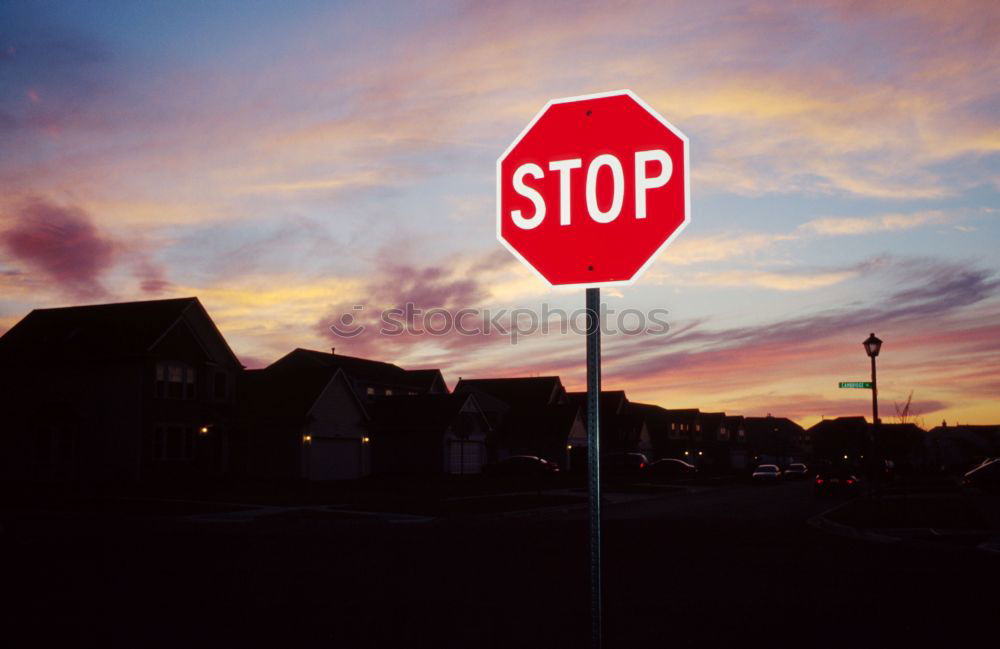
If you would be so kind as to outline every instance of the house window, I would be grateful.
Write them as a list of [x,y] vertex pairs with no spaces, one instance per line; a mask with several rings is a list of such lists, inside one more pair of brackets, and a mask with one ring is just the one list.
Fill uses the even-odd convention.
[[366,395],[369,397],[374,397],[375,395],[375,388],[373,387],[367,387],[366,391]]
[[385,395],[387,396],[391,396],[393,395],[393,391],[390,389],[386,389],[385,391]]
[[195,439],[195,428],[191,426],[169,424],[154,426],[153,457],[157,460],[190,460],[194,457]]
[[169,363],[157,363],[156,369],[155,395],[162,398],[183,399],[194,399],[196,394],[195,389],[195,368],[184,364],[171,362]]

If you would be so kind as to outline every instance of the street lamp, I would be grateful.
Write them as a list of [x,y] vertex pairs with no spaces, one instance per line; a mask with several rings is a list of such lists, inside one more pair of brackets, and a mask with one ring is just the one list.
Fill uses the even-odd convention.
[[878,356],[883,341],[876,337],[874,333],[871,333],[869,337],[863,342],[867,355],[873,358],[873,359]]
[[871,358],[871,386],[873,402],[873,426],[877,426],[878,422],[877,395],[876,370],[876,358],[879,354],[881,347],[883,341],[876,337],[872,332],[869,337],[863,342],[867,355]]
[[874,462],[879,462],[879,465],[873,467],[875,474],[875,480],[880,475],[883,468],[879,460],[881,459],[880,444],[880,424],[878,415],[876,361],[878,355],[883,341],[876,337],[874,333],[872,333],[863,343],[865,350],[871,361],[872,419],[873,440],[876,451]]

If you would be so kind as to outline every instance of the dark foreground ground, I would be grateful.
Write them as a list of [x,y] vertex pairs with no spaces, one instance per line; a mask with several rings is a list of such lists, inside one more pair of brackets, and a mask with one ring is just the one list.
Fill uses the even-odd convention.
[[[58,512],[23,509],[5,511],[0,519],[2,646],[7,647],[498,647],[586,647],[589,640],[588,550],[585,512],[562,507],[531,516],[459,514],[434,519],[385,515],[358,516],[315,509],[284,509],[256,517],[212,516],[226,507],[195,507],[201,518],[182,517],[169,506],[151,509],[138,505],[115,511]],[[976,645],[997,636],[997,607],[1000,602],[1000,555],[961,545],[877,544],[828,535],[805,522],[836,502],[815,497],[808,482],[767,487],[726,485],[652,496],[608,506],[605,525],[606,647],[932,647]]]

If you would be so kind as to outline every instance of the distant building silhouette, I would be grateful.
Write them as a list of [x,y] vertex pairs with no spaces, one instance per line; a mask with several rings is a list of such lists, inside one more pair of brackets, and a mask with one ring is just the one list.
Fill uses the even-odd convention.
[[782,417],[774,417],[769,414],[765,417],[744,417],[743,424],[747,439],[748,450],[754,463],[775,463],[783,465],[804,456],[803,444],[806,438],[804,429],[792,420]]
[[336,367],[295,367],[285,365],[245,372],[241,404],[241,424],[248,437],[248,472],[258,477],[313,480],[349,480],[365,477],[371,473],[369,415],[343,371]]
[[929,460],[936,466],[951,470],[965,470],[988,457],[1000,457],[1000,425],[950,425],[944,424],[930,430],[926,435]]
[[407,370],[391,363],[325,352],[297,348],[271,364],[268,368],[306,368],[315,367],[340,368],[351,383],[359,397],[364,401],[371,401],[378,396],[426,394],[447,394],[448,388],[439,369]]
[[533,455],[556,463],[565,470],[570,467],[574,441],[586,438],[584,419],[579,407],[570,401],[558,376],[488,379],[461,379],[455,387],[455,394],[474,394],[491,424],[491,430],[487,445],[489,462],[496,462],[515,455]]
[[376,472],[382,474],[441,474],[468,475],[481,473],[486,460],[486,440],[491,428],[473,393],[446,394],[390,395],[376,398],[371,406],[373,463]]
[[186,298],[33,310],[0,338],[0,398],[6,423],[0,444],[0,474],[6,477],[37,479],[126,479],[218,475],[243,469],[246,445],[234,428],[237,378],[242,366],[197,298]]

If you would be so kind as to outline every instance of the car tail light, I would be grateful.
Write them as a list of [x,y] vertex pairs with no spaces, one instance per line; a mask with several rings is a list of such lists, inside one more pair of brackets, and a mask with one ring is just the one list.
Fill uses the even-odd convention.
[[819,478],[816,479],[816,484],[823,484],[824,482],[824,480]]
[[847,479],[846,483],[849,485],[855,484],[853,483],[856,482],[852,479]]
[[644,463],[640,463],[639,468],[642,469],[646,467],[646,464]]

